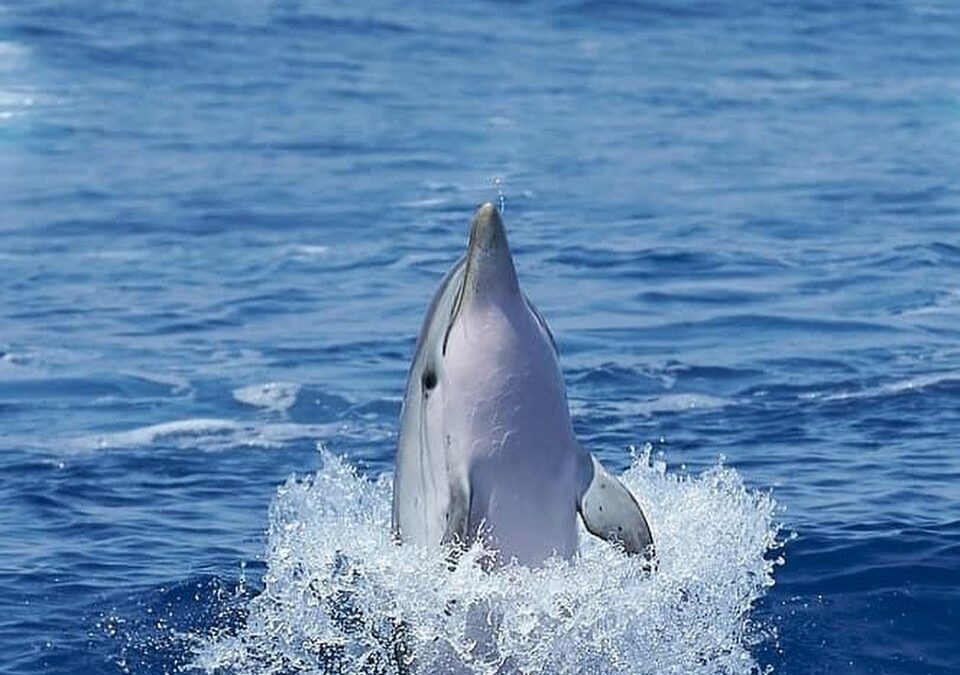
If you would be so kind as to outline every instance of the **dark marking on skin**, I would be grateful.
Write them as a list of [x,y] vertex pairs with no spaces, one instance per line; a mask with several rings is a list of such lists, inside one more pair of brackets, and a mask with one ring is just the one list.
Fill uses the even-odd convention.
[[437,385],[437,377],[435,371],[431,368],[425,370],[422,379],[422,385],[425,391],[428,392],[434,389]]
[[[427,310],[425,319],[419,332],[415,352],[418,356],[426,339],[428,331],[433,322],[432,319],[441,300],[444,296],[447,287],[453,278],[464,269],[465,259],[461,258],[448,272],[444,277],[438,290],[433,297]],[[415,358],[413,366],[416,366],[417,361]]]
[[470,494],[451,485],[450,501],[445,516],[445,531],[442,538],[442,543],[449,544],[457,542],[466,543],[468,532],[468,523],[470,507]]
[[465,293],[465,288],[469,272],[469,256],[466,260],[464,273],[457,291],[443,340],[441,353],[442,357],[446,355],[448,341],[455,321],[460,311]]
[[559,356],[559,352],[556,341],[544,317],[530,300],[524,295],[525,300],[528,308],[534,316],[543,331],[547,336],[553,349],[555,355]]

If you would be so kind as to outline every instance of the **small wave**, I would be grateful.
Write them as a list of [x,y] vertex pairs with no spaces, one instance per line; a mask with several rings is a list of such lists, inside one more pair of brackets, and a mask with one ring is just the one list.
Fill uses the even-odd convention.
[[193,665],[207,672],[268,673],[282,672],[557,673],[751,673],[759,668],[750,651],[768,632],[749,617],[753,605],[773,585],[774,551],[780,547],[774,500],[767,494],[748,490],[735,470],[719,465],[698,476],[666,474],[664,463],[650,464],[648,448],[622,477],[648,513],[657,543],[660,568],[650,576],[637,561],[598,539],[583,535],[581,553],[576,562],[552,561],[539,570],[510,566],[495,573],[483,572],[481,561],[488,552],[473,546],[454,567],[442,551],[395,546],[390,535],[391,479],[367,480],[341,460],[325,454],[323,469],[313,476],[291,479],[280,488],[271,509],[264,592],[249,603],[246,625],[203,641]]
[[960,289],[950,289],[936,292],[929,298],[912,306],[901,309],[899,313],[906,316],[927,315],[925,316],[948,315],[953,315],[960,311]]
[[14,64],[16,60],[23,60],[29,52],[26,47],[15,42],[0,40],[0,57],[4,66],[8,67]]
[[286,382],[272,382],[239,388],[233,391],[233,395],[236,400],[242,403],[276,412],[284,412],[295,404],[301,388],[299,384]]
[[239,447],[279,448],[294,440],[325,438],[345,431],[343,423],[317,424],[298,424],[294,423],[268,424],[242,423],[234,420],[215,418],[194,418],[150,425],[129,430],[76,438],[66,443],[66,447],[79,451],[85,451],[148,447],[162,442],[183,449],[221,450]]
[[237,431],[241,427],[238,423],[230,420],[209,418],[197,418],[156,424],[126,431],[101,436],[97,437],[97,447],[103,448],[118,447],[133,447],[150,445],[163,438],[178,436],[190,436],[194,437],[215,434],[223,434]]
[[647,416],[665,412],[677,412],[697,409],[702,410],[718,409],[736,404],[732,399],[703,394],[685,394],[679,393],[660,396],[649,400],[622,404],[623,412],[627,414]]
[[8,374],[19,373],[25,366],[22,359],[12,352],[0,347],[0,376],[6,373]]
[[632,400],[606,402],[599,406],[592,402],[588,403],[579,399],[571,398],[570,402],[571,410],[574,415],[586,415],[598,407],[606,411],[619,416],[635,416],[650,417],[657,414],[698,410],[714,410],[737,404],[736,400],[705,394],[689,393],[663,394],[662,395],[638,401]]
[[960,382],[960,370],[914,376],[854,391],[826,392],[809,392],[801,395],[801,399],[829,402],[889,397],[909,393],[918,392],[939,385]]
[[30,53],[29,49],[20,43],[0,39],[0,72],[8,76],[7,83],[13,86],[9,88],[0,88],[0,128],[7,127],[15,118],[22,117],[31,109],[37,106],[38,99],[46,98],[32,86],[28,84],[15,82],[20,78],[15,77],[18,72],[24,73],[29,70]]
[[85,363],[84,354],[78,351],[63,348],[51,347],[30,347],[24,348],[16,346],[0,344],[0,375],[5,369],[12,375],[23,375],[31,377],[57,370],[61,371],[71,369],[78,364]]
[[330,247],[325,245],[309,244],[298,244],[293,245],[288,248],[289,255],[295,258],[306,259],[315,258],[323,256],[330,252]]
[[439,197],[435,197],[433,198],[426,198],[402,202],[398,203],[398,207],[418,210],[449,205],[453,200],[449,198]]
[[189,379],[174,375],[138,370],[133,370],[129,371],[121,371],[121,375],[143,381],[168,387],[172,393],[179,394],[192,391],[192,385]]

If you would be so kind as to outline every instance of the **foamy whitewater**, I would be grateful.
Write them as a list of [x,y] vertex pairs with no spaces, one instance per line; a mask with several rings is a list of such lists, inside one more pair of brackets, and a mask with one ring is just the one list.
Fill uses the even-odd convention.
[[653,574],[612,546],[581,532],[581,555],[574,561],[551,560],[542,570],[512,566],[490,573],[482,571],[483,558],[493,554],[475,545],[453,565],[448,553],[395,545],[390,536],[391,476],[368,480],[343,460],[323,450],[323,468],[313,476],[290,479],[280,488],[271,509],[263,592],[249,603],[246,625],[237,633],[219,636],[201,645],[194,664],[208,672],[270,673],[660,673],[750,673],[760,669],[749,650],[761,640],[774,638],[774,627],[753,623],[750,610],[774,582],[774,568],[781,563],[775,500],[767,493],[748,489],[737,472],[721,463],[698,476],[668,473],[663,460],[651,461],[651,447],[645,447],[622,477],[651,519],[660,565]]

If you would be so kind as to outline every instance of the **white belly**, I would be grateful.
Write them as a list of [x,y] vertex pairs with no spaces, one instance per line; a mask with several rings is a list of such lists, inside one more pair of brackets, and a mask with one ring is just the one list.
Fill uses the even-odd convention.
[[476,525],[485,543],[498,551],[501,562],[508,563],[513,560],[526,565],[536,565],[553,555],[569,558],[577,552],[577,518],[573,461],[551,466],[518,466],[516,461],[494,459],[476,462],[472,475],[470,522]]
[[[513,559],[525,565],[537,565],[552,555],[572,557],[577,551],[577,447],[569,422],[565,399],[556,395],[535,395],[522,373],[507,378],[495,377],[490,380],[501,383],[494,391],[470,392],[474,407],[458,437],[469,441],[454,454],[464,462],[462,468],[470,479],[470,536],[480,535],[488,545],[500,552],[501,562],[506,563]],[[505,378],[511,386],[502,386]]]

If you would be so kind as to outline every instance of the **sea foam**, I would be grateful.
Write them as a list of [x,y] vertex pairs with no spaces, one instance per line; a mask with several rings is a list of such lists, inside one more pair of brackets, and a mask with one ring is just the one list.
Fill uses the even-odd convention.
[[658,567],[652,574],[615,547],[581,532],[581,553],[574,561],[552,560],[538,570],[511,565],[492,573],[484,571],[483,558],[492,554],[476,544],[454,564],[445,552],[395,545],[390,534],[391,476],[368,480],[346,462],[326,452],[322,471],[304,478],[291,478],[279,489],[271,509],[263,592],[249,603],[247,620],[240,632],[230,631],[202,643],[194,664],[207,672],[272,673],[405,673],[750,673],[760,669],[750,650],[774,630],[751,620],[752,607],[773,583],[774,568],[781,563],[775,500],[767,493],[747,489],[737,471],[719,464],[699,476],[668,474],[662,461],[652,462],[647,447],[622,477],[647,512],[657,545]]

